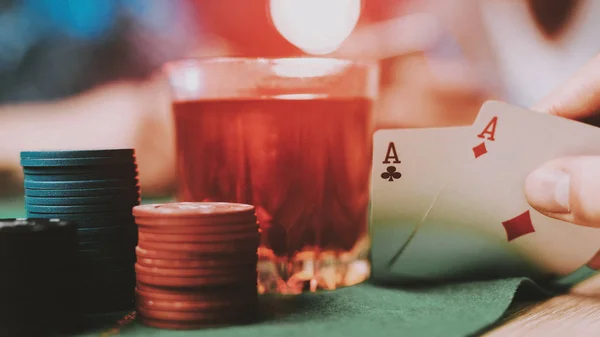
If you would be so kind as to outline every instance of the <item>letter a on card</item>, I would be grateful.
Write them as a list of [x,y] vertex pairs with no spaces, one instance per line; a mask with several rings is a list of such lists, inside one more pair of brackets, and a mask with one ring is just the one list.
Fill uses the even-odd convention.
[[495,139],[496,125],[497,127],[498,117],[494,116],[488,123],[480,134],[477,135],[479,138],[486,139],[490,141],[494,141]]
[[[394,142],[389,142],[384,161],[382,162],[385,164],[396,163],[400,163]],[[389,160],[391,159],[392,161]]]

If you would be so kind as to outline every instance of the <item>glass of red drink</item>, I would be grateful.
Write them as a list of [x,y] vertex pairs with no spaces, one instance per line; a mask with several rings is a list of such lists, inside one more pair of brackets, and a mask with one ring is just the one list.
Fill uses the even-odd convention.
[[289,294],[348,286],[364,281],[370,275],[368,225],[372,139],[372,104],[378,90],[378,68],[375,64],[328,58],[293,58],[273,59],[239,58],[214,58],[177,61],[164,66],[172,89],[178,173],[178,200],[183,201],[222,201],[255,204],[261,229],[262,243],[259,252],[259,292],[264,293],[280,293]]

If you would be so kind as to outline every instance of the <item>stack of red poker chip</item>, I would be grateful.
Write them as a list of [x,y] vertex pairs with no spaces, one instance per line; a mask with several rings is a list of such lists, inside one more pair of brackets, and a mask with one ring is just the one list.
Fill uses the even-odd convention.
[[137,283],[136,292],[136,307],[138,319],[144,324],[155,327],[170,329],[193,329],[217,325],[226,325],[249,322],[256,318],[257,308],[257,252],[260,240],[259,231],[254,207],[250,205],[229,203],[191,203],[185,202],[136,206],[133,210],[139,233],[138,245],[136,249],[137,261],[135,266]]

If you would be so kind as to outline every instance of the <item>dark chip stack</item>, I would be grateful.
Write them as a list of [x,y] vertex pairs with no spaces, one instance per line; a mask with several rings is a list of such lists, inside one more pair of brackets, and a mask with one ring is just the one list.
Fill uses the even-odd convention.
[[259,229],[253,205],[222,203],[172,203],[137,206],[133,211],[139,231],[136,270],[137,279],[136,296],[137,317],[144,324],[155,327],[169,329],[193,329],[217,325],[228,325],[252,322],[257,316],[257,254],[260,238]]
[[28,336],[50,336],[73,332],[79,329],[79,294],[76,288],[78,263],[77,258],[77,241],[75,224],[71,222],[45,219],[0,219],[0,267],[2,271],[0,278],[0,336]]
[[87,314],[101,314],[134,309],[135,274],[134,270],[137,230],[131,209],[140,203],[140,192],[135,154],[132,149],[115,149],[117,150],[21,152],[21,163],[25,176],[25,203],[28,217],[45,218],[57,218],[74,221],[77,225],[78,249],[80,264],[80,276],[79,280],[83,312]]

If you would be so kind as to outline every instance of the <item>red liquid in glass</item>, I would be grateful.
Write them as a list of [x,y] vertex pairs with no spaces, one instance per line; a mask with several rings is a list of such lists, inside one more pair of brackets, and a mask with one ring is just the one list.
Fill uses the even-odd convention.
[[179,200],[184,201],[223,201],[255,204],[262,233],[262,248],[272,253],[273,259],[291,258],[300,252],[332,252],[336,255],[353,250],[359,241],[366,239],[372,146],[371,101],[364,98],[339,99],[286,100],[282,99],[232,100],[214,100],[179,102],[174,104],[177,148]]

